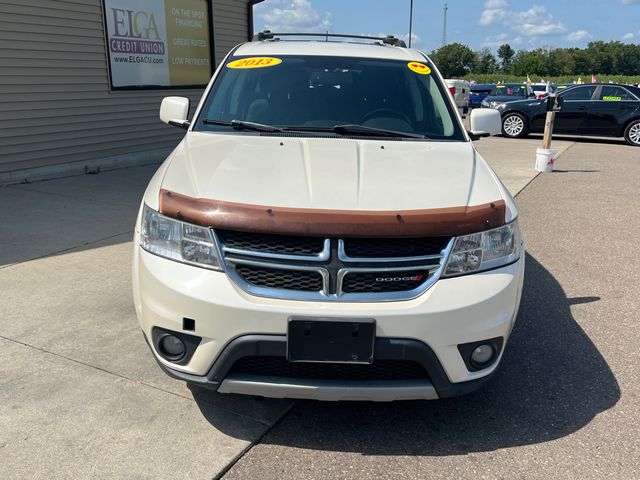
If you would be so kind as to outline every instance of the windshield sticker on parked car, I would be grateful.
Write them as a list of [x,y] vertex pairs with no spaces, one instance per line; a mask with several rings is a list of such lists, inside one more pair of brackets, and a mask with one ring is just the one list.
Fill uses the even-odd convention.
[[497,85],[496,88],[501,89],[507,88],[503,85]]
[[619,96],[603,96],[602,100],[603,99],[605,101],[620,101],[623,99]]
[[422,63],[418,62],[409,62],[408,65],[409,69],[416,73],[420,74],[427,75],[431,73],[431,69],[426,65]]
[[245,58],[233,61],[227,64],[227,68],[238,69],[243,69],[260,68],[276,66],[282,62],[281,58],[265,57],[252,57],[248,58]]

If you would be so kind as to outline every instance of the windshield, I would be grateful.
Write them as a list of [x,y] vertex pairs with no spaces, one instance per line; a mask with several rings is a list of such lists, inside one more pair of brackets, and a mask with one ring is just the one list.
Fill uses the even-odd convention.
[[422,63],[368,58],[352,58],[325,56],[287,56],[278,57],[232,57],[222,69],[206,100],[194,129],[199,131],[238,132],[228,125],[215,124],[212,120],[224,122],[235,120],[294,130],[334,132],[333,127],[346,125],[365,127],[354,133],[353,128],[341,130],[355,136],[373,133],[373,129],[402,132],[432,139],[464,141],[464,136],[447,97],[449,93],[431,73],[431,66],[426,60]]
[[526,85],[497,85],[495,89],[491,92],[490,96],[503,96],[526,97],[527,95],[527,89]]

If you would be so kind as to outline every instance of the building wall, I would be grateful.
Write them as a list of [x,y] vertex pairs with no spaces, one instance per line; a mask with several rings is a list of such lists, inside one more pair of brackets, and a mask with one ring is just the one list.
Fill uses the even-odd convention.
[[223,59],[226,55],[234,46],[247,41],[252,33],[248,31],[250,21],[248,13],[248,1],[228,0],[214,0],[214,31],[215,55],[217,59]]
[[[202,92],[198,89],[176,90],[110,91],[101,0],[0,0],[0,183],[11,183],[55,175],[53,166],[60,165],[59,171],[82,168],[114,167],[159,161],[175,146],[185,132],[159,122],[158,111],[162,97],[169,95],[187,96],[192,100],[192,112]],[[216,65],[231,47],[247,39],[249,26],[247,0],[213,0]],[[48,166],[38,174],[31,168]],[[77,162],[70,166],[61,165]]]

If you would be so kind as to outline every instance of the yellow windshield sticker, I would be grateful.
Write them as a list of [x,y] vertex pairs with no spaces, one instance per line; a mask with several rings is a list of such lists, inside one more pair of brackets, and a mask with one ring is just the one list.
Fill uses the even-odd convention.
[[227,64],[227,68],[238,69],[245,69],[260,68],[276,66],[282,62],[282,60],[278,58],[268,57],[251,57],[249,58],[245,58],[233,61]]
[[497,85],[496,88],[502,89],[507,88],[503,85]]
[[416,73],[420,74],[427,75],[431,73],[431,69],[426,65],[422,63],[418,62],[410,62],[407,64],[409,69]]
[[623,99],[619,96],[604,96],[602,99],[605,101],[620,101]]

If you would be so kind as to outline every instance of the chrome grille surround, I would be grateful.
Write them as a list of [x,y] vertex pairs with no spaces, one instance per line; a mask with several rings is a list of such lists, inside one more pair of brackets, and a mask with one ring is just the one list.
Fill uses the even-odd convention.
[[[350,258],[345,251],[345,239],[324,239],[322,250],[312,255],[299,255],[283,254],[227,247],[213,231],[225,271],[238,286],[248,293],[260,297],[290,300],[346,302],[381,302],[409,300],[417,297],[427,291],[441,276],[455,241],[455,237],[451,237],[439,254],[401,257],[361,258]],[[235,265],[252,266],[258,268],[289,270],[304,272],[317,272],[322,278],[322,290],[312,291],[273,288],[252,284],[236,272]],[[349,274],[362,273],[378,273],[388,275],[394,272],[409,272],[411,271],[428,271],[428,278],[415,289],[399,291],[347,293],[342,288],[344,280]]]

